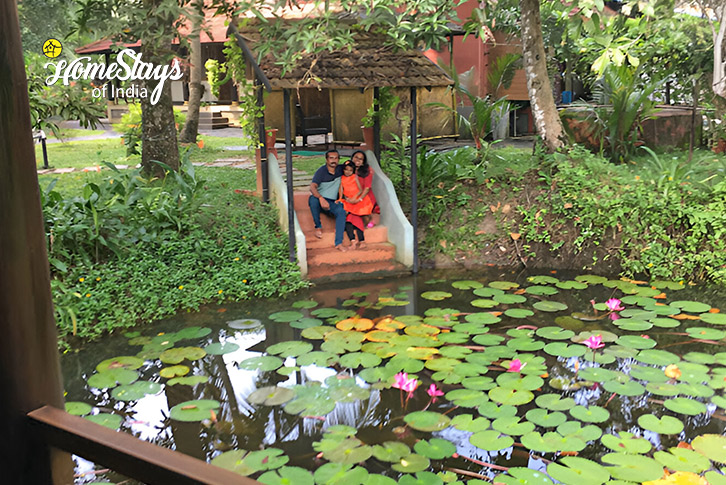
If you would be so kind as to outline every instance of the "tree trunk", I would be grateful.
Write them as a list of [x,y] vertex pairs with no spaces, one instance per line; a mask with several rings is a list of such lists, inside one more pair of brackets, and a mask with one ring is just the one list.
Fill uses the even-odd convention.
[[195,13],[191,16],[192,26],[192,33],[190,37],[190,65],[189,98],[188,107],[185,124],[180,137],[181,143],[192,143],[196,142],[198,132],[200,104],[204,89],[202,82],[203,65],[202,59],[200,35],[203,16],[201,9],[202,0],[197,0],[194,5]]
[[[147,173],[163,174],[163,170],[153,161],[163,162],[175,171],[179,169],[179,156],[177,140],[177,135],[172,104],[171,89],[171,80],[165,82],[157,104],[151,104],[150,99],[157,82],[152,79],[143,82],[143,86],[147,91],[147,96],[141,98],[142,116],[142,166]],[[168,62],[161,56],[156,56],[156,50],[150,45],[142,44],[142,53],[144,62],[161,63]]]
[[525,69],[527,84],[536,131],[541,137],[548,151],[552,152],[564,146],[567,140],[554,100],[547,70],[546,56],[544,48],[541,26],[539,0],[520,0],[523,59]]
[[73,483],[73,465],[69,454],[48,447],[38,431],[32,429],[25,414],[46,404],[64,409],[63,386],[57,344],[57,337],[51,293],[48,260],[32,138],[27,86],[15,0],[0,0],[0,174],[0,312],[0,381],[2,388],[0,395],[0,465],[5,482],[19,485]]
[[714,12],[717,18],[717,22],[720,22],[719,31],[713,30],[714,50],[713,92],[722,98],[726,98],[726,59],[724,59],[726,52],[723,51],[726,49],[726,5],[721,5],[714,8]]

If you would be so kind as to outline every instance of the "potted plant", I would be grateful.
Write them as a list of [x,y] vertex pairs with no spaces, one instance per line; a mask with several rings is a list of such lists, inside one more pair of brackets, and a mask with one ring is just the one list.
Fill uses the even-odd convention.
[[[366,114],[362,120],[362,124],[361,128],[363,132],[364,140],[367,147],[372,147],[374,143],[373,127],[377,119],[380,126],[384,126],[393,115],[393,111],[400,102],[400,97],[392,93],[392,87],[384,87],[379,90],[378,100],[374,99]],[[376,105],[379,108],[376,110]]]

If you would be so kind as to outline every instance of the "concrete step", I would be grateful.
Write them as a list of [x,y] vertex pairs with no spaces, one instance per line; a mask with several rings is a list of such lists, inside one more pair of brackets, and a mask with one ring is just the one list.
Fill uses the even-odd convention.
[[[331,247],[316,249],[308,249],[308,266],[319,266],[323,265],[344,267],[345,266],[356,266],[362,264],[381,262],[387,263],[393,262],[395,255],[395,247],[389,243],[373,243],[368,245],[365,249],[350,250],[343,252]],[[347,240],[343,245],[347,247],[348,243]]]
[[[314,234],[314,230],[304,230],[306,241],[306,247],[309,249],[332,248],[334,244],[335,231],[334,227],[325,228],[324,224],[323,237],[319,240]],[[364,230],[364,234],[365,240],[367,244],[382,243],[388,242],[387,228],[383,226],[376,226],[376,227]],[[348,237],[344,234],[344,244],[348,244]],[[321,223],[324,221],[321,218]]]
[[[362,277],[389,276],[399,274],[409,274],[410,272],[402,265],[396,262],[374,262],[347,266],[331,265],[309,266],[308,275],[308,279],[317,281],[318,282],[335,281],[356,280]],[[342,254],[348,254],[347,252]]]

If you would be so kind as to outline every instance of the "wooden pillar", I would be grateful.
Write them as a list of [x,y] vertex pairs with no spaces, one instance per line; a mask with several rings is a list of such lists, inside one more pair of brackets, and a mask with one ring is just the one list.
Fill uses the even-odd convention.
[[411,206],[411,221],[413,229],[413,266],[412,270],[414,274],[419,273],[418,240],[418,213],[417,190],[417,139],[418,135],[417,120],[417,88],[411,85],[410,89],[411,111],[410,131],[411,149]]
[[36,171],[26,81],[16,5],[15,0],[0,0],[0,336],[0,437],[0,461],[4,483],[23,484],[72,484],[72,463],[68,455],[51,449],[30,431],[26,413],[45,404],[63,408],[63,390],[51,296],[48,262]]
[[292,152],[291,127],[290,90],[286,88],[283,91],[285,146],[286,184],[287,190],[288,212],[288,232],[289,254],[289,261],[294,262],[297,260],[296,255],[296,244],[294,218],[295,217],[294,206],[293,177]]

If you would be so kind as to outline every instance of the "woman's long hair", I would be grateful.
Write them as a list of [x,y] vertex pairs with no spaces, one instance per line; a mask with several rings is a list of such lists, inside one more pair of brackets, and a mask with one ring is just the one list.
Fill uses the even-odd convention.
[[366,177],[369,175],[370,169],[367,159],[366,154],[360,150],[356,150],[351,157],[351,161],[355,155],[359,153],[363,156],[363,164],[359,167],[357,167],[356,174],[362,177]]

